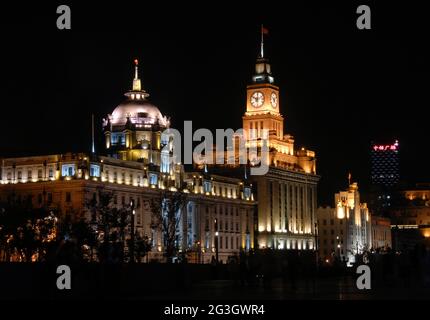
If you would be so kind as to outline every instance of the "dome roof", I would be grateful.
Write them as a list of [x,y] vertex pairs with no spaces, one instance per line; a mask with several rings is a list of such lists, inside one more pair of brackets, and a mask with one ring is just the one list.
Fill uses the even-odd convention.
[[160,126],[165,127],[169,127],[169,122],[168,118],[162,115],[158,108],[147,100],[127,100],[116,107],[111,115],[110,120],[112,124],[118,126],[125,125],[127,121],[128,116],[133,124],[154,124],[158,122]]

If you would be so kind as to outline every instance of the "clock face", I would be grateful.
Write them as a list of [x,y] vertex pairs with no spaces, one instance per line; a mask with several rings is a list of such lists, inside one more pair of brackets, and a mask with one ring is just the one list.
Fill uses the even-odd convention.
[[276,108],[278,104],[278,101],[277,94],[273,92],[271,95],[271,104],[273,108]]
[[258,91],[257,91],[253,93],[250,99],[251,105],[256,108],[260,107],[263,105],[264,101],[264,96],[262,92]]

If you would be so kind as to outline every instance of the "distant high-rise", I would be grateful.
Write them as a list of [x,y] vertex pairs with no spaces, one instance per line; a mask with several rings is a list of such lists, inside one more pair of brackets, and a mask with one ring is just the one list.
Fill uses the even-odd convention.
[[399,181],[400,176],[399,171],[399,144],[396,139],[393,144],[378,144],[372,143],[371,150],[371,181],[373,185],[385,187],[390,188],[396,185]]
[[392,143],[385,144],[381,143],[372,143],[371,146],[370,158],[371,162],[371,184],[372,182],[371,192],[369,200],[369,205],[374,212],[378,214],[384,214],[385,209],[391,206],[393,189],[399,182],[400,177],[399,148],[399,142],[396,140]]

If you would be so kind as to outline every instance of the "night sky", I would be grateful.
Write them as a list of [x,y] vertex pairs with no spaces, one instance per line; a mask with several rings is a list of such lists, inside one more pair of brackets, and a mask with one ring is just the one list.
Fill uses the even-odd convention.
[[359,31],[356,27],[356,4],[335,5],[325,2],[316,6],[264,1],[260,3],[238,2],[235,7],[215,1],[197,3],[161,2],[156,6],[150,6],[143,1],[128,5],[124,1],[90,7],[82,3],[69,3],[72,11],[72,31],[56,30],[56,4],[22,5],[2,9],[1,14],[1,122],[0,157],[20,155],[49,154],[71,151],[88,151],[91,143],[91,113],[95,114],[101,149],[101,119],[110,112],[124,99],[123,93],[131,87],[134,57],[141,61],[141,76],[144,88],[151,94],[150,99],[162,112],[172,118],[172,126],[181,129],[185,120],[193,120],[193,128],[240,128],[246,104],[246,86],[250,81],[258,52],[260,23],[269,29],[265,52],[271,62],[276,84],[280,86],[281,111],[285,118],[285,132],[295,136],[297,149],[303,145],[317,152],[317,171],[322,177],[319,187],[320,204],[332,204],[333,193],[346,187],[348,170],[365,191],[369,182],[369,152],[371,139],[400,140],[402,177],[406,182],[430,181],[428,96],[429,88],[428,20],[423,9],[409,5],[383,7],[374,0],[358,4],[370,4],[372,11],[372,30]]

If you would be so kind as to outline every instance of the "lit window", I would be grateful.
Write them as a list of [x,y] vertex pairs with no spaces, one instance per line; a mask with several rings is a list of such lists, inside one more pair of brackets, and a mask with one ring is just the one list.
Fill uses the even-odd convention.
[[251,188],[249,187],[245,187],[244,190],[244,195],[245,199],[250,199],[251,195]]
[[63,164],[62,167],[62,176],[66,177],[68,176],[70,177],[75,175],[75,165],[73,164]]
[[212,188],[211,188],[212,186],[211,181],[209,181],[205,180],[203,183],[204,188],[204,192],[206,193],[210,193]]
[[157,182],[158,178],[157,174],[153,173],[150,173],[149,176],[149,181],[151,185],[157,185]]
[[90,167],[90,176],[93,177],[100,177],[100,166],[95,164],[91,164]]

